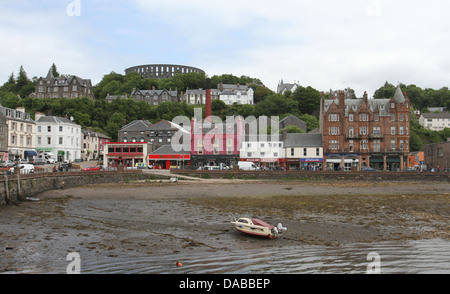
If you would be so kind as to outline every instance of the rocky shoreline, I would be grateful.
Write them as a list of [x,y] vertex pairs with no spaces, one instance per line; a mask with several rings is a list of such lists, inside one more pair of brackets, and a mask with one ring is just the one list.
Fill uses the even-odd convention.
[[[440,238],[450,240],[450,183],[381,182],[376,183],[343,181],[334,182],[258,181],[232,180],[180,181],[174,183],[167,181],[93,185],[63,190],[50,191],[39,195],[39,201],[24,202],[17,206],[0,207],[0,272],[21,272],[36,269],[59,260],[66,264],[65,258],[69,252],[79,252],[84,260],[130,256],[146,256],[154,254],[190,253],[201,249],[210,251],[306,245],[338,246],[351,243]],[[233,229],[229,221],[240,216],[257,216],[272,224],[282,223],[288,230],[281,239],[269,240],[245,236]]]

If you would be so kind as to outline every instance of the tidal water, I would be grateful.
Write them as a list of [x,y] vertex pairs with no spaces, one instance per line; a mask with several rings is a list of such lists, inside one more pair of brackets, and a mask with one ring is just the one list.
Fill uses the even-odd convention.
[[[251,250],[190,252],[182,254],[159,255],[128,257],[108,257],[94,261],[81,259],[81,273],[98,274],[240,274],[319,274],[323,273],[340,274],[348,273],[361,274],[367,273],[374,259],[367,257],[371,252],[380,257],[377,261],[381,274],[450,274],[450,241],[439,239],[431,240],[386,242],[374,244],[354,244],[336,247],[316,246],[309,245],[294,247]],[[42,273],[66,273],[66,264],[52,265],[28,270],[29,273],[37,272]],[[178,261],[182,263],[182,267],[175,266]]]

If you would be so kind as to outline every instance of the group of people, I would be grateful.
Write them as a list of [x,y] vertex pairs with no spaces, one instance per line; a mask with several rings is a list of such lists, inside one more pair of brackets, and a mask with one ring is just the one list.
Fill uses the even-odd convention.
[[62,163],[64,164],[59,164],[59,166],[54,165],[52,171],[55,172],[59,172],[57,171],[61,172],[65,171],[68,172],[72,167],[72,163]]

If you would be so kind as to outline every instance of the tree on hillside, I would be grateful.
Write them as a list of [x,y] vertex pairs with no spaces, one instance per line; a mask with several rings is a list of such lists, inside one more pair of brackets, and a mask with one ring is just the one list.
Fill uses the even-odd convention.
[[286,99],[283,95],[279,94],[272,94],[267,96],[264,100],[259,103],[255,105],[255,113],[254,113],[256,117],[265,115],[270,117],[271,116],[282,116],[286,114],[292,114],[296,115],[298,111],[298,102],[292,99]]
[[60,75],[54,62],[51,67],[51,70],[54,77],[59,77]]
[[20,66],[19,73],[17,78],[16,83],[18,89],[22,89],[25,86],[30,82],[31,82],[28,77],[27,74],[24,69],[23,66]]
[[390,98],[394,96],[395,92],[397,87],[392,84],[391,84],[386,81],[384,85],[384,86],[375,91],[374,96],[375,100],[376,99]]
[[318,117],[320,110],[320,101],[321,97],[319,91],[309,86],[307,87],[299,86],[293,93],[292,97],[298,104],[298,112],[304,114],[310,114]]

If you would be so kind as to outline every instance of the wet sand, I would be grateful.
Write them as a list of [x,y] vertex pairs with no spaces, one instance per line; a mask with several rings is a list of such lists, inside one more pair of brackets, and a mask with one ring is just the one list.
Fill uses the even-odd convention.
[[[84,260],[100,260],[107,257],[146,256],[154,254],[190,253],[200,250],[209,251],[305,245],[339,246],[350,243],[429,239],[440,238],[450,240],[450,183],[436,183],[386,182],[382,183],[354,182],[319,182],[218,180],[180,181],[176,183],[162,182],[148,182],[107,185],[93,185],[64,190],[51,191],[38,195],[39,201],[22,202],[17,206],[0,206],[0,272],[24,272],[55,263],[67,264],[66,257],[69,252],[78,252]],[[246,236],[234,230],[229,221],[242,216],[256,216],[274,225],[281,223],[288,229],[281,239],[272,240]]]

